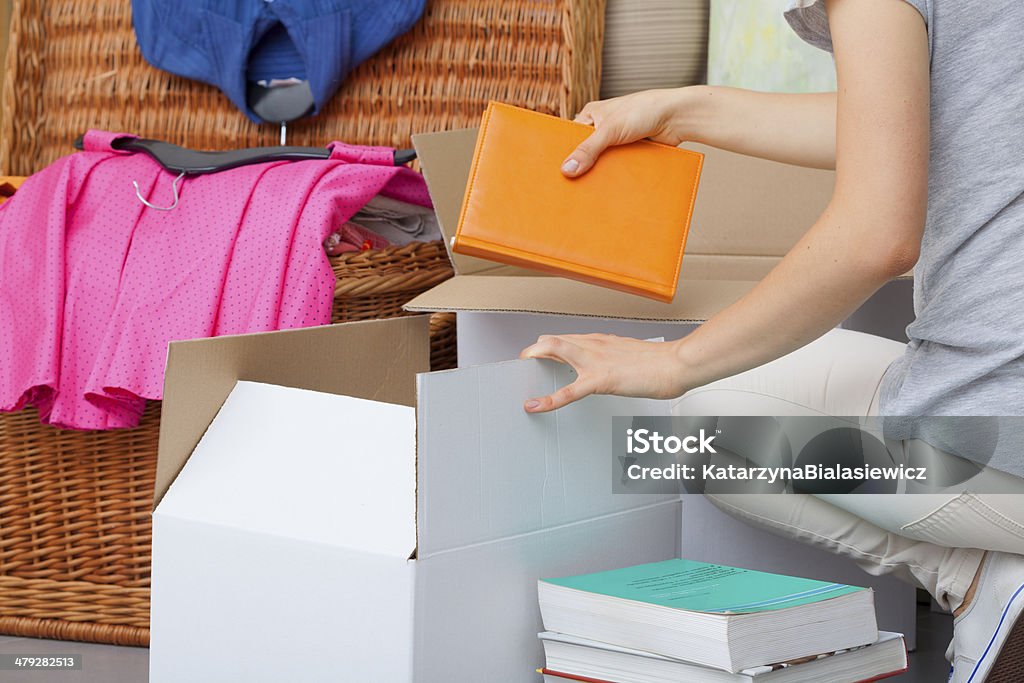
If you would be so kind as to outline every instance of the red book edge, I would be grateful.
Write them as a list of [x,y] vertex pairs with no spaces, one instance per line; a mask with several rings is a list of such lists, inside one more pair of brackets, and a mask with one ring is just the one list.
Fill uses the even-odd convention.
[[613,683],[605,680],[592,678],[564,673],[546,668],[536,670],[541,674],[554,676],[571,680],[580,681],[584,683]]
[[[554,676],[584,683],[614,683],[609,681],[565,673],[545,668],[536,670],[541,674]],[[905,658],[906,665],[901,669],[886,673],[858,682],[859,683],[871,683],[902,674],[909,671],[909,653],[904,640]]]

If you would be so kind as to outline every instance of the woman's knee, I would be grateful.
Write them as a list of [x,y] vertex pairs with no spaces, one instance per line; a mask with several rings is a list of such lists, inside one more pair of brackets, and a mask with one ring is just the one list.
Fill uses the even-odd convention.
[[949,548],[974,548],[1020,554],[1024,553],[1024,494],[980,494],[969,492],[945,494],[835,495],[820,496],[823,500],[890,532],[911,540],[922,541]]
[[836,329],[805,346],[779,359],[753,369],[694,390],[674,401],[673,412],[677,415],[759,415],[780,416],[818,414],[857,416],[869,414],[875,406],[878,387],[887,368],[903,351],[904,345],[894,341],[862,333]]
[[897,533],[906,537],[946,547],[979,548],[985,550],[1024,554],[1024,497],[1013,494],[986,494],[963,493],[950,497],[925,514],[903,525]]

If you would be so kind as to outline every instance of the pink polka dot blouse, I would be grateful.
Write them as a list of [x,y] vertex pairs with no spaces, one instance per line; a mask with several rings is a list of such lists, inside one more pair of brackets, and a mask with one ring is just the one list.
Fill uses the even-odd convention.
[[187,176],[180,182],[180,200],[175,210],[159,211],[142,205],[131,182],[137,181],[141,195],[155,206],[170,206],[174,176],[145,154],[113,150],[110,143],[120,135],[92,130],[85,137],[85,150],[58,160],[32,177],[0,209],[0,412],[36,405],[44,422],[74,429],[128,428],[137,425],[147,399],[161,399],[168,341],[322,325],[330,322],[334,277],[321,242],[377,193],[423,206],[431,205],[422,177],[410,169],[392,165],[392,149],[332,143],[330,159],[256,164],[207,175]]

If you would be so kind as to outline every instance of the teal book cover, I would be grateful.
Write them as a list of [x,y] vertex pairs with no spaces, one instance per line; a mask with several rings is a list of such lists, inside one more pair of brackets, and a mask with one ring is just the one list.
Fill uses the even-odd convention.
[[848,585],[767,573],[682,559],[674,559],[660,562],[589,574],[563,578],[543,579],[546,583],[603,595],[689,611],[726,614],[750,613],[777,610],[823,601],[867,589]]

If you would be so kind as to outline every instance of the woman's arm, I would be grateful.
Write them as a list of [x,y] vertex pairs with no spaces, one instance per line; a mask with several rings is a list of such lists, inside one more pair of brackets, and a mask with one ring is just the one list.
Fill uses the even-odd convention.
[[803,346],[838,324],[885,282],[907,271],[916,262],[925,220],[929,142],[929,53],[924,21],[913,7],[901,0],[827,0],[838,74],[836,184],[832,201],[817,222],[763,281],[743,298],[676,343],[653,344],[603,335],[544,337],[523,352],[523,357],[555,359],[575,366],[578,380],[550,396],[527,401],[526,410],[536,412],[554,409],[592,393],[671,398],[703,384],[753,368]]
[[765,93],[725,87],[699,86],[691,91],[689,106],[680,109],[681,125],[694,132],[691,139],[711,146],[739,153],[807,167],[834,169],[836,152],[836,93],[792,94]]
[[836,93],[796,94],[765,93],[718,86],[691,86],[682,88],[645,91],[586,105],[576,118],[579,122],[595,125],[595,132],[567,157],[564,169],[572,178],[586,172],[607,147],[647,138],[675,146],[688,140],[743,154],[804,166],[832,169],[835,163]]

